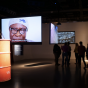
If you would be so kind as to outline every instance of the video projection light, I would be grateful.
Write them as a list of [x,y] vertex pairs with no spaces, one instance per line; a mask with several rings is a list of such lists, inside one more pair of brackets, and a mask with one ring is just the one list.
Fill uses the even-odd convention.
[[49,39],[50,44],[57,44],[58,42],[58,27],[56,26],[52,23],[50,23],[50,41]]
[[58,31],[58,43],[62,43],[69,42],[72,44],[73,43],[75,43],[75,31]]
[[2,39],[5,38],[6,39],[10,39],[12,44],[31,44],[29,45],[34,44],[42,44],[42,16],[32,16],[28,17],[22,17],[8,18],[1,19],[1,33],[5,36],[3,37],[2,35]]
[[7,81],[11,79],[11,69],[10,56],[10,40],[2,39],[0,39],[0,82],[4,82]]

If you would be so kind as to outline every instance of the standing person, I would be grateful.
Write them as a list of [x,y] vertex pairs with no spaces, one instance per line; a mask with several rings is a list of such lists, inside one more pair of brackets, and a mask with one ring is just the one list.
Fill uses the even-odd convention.
[[76,63],[74,64],[78,64],[78,42],[77,44],[76,42],[74,51],[75,53]]
[[68,57],[69,63],[70,65],[70,61],[71,53],[71,49],[70,42],[66,43],[68,44]]
[[63,51],[62,56],[62,68],[64,65],[64,57],[66,57],[67,66],[69,66],[68,55],[68,46],[66,42],[65,42],[64,46],[61,47],[62,51]]
[[81,68],[81,59],[82,57],[85,67],[83,68],[86,68],[86,64],[84,59],[85,55],[86,47],[85,49],[85,45],[84,47],[81,41],[79,42],[80,44],[80,46],[78,46],[78,50],[79,58],[79,65]]
[[86,55],[87,61],[88,59],[88,45],[87,43]]
[[60,57],[61,51],[60,47],[56,44],[55,44],[53,48],[53,52],[55,57],[55,65],[61,65],[59,64],[58,63],[58,58]]

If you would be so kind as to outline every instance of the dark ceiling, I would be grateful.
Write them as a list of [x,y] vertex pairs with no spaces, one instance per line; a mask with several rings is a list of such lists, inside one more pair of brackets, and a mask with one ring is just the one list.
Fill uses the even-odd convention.
[[76,21],[88,21],[88,0],[0,0],[0,18],[16,17],[29,16],[40,16],[41,14],[42,18],[42,22],[44,23],[49,22],[56,22],[60,21],[61,22]]

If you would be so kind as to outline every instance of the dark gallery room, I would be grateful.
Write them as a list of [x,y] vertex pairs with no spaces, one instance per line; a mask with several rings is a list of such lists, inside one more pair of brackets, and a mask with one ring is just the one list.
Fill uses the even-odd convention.
[[0,0],[0,88],[88,88],[88,38],[88,0]]

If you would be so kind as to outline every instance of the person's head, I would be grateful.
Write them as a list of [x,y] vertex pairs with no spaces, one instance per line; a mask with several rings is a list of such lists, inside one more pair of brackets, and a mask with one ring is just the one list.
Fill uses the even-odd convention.
[[26,32],[28,29],[28,21],[27,23],[26,19],[20,18],[13,18],[15,19],[11,19],[9,22],[9,26],[10,38],[12,42],[25,42],[26,36]]
[[67,42],[68,46],[70,45],[70,42]]
[[78,43],[76,43],[75,46],[78,46]]
[[58,44],[54,44],[54,47],[58,47]]
[[67,43],[66,41],[64,45],[67,45]]
[[82,45],[82,41],[78,42],[81,44],[79,45]]

